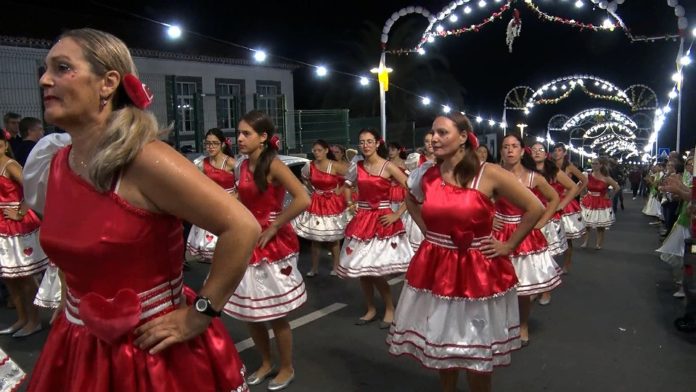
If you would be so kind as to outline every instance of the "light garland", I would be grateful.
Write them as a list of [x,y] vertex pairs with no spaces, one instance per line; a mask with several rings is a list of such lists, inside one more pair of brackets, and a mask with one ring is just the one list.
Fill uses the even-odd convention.
[[[568,143],[566,146],[567,149],[580,155],[585,157],[592,158],[596,158],[597,154],[590,152],[585,151],[584,148],[578,148],[573,146],[572,143]],[[556,144],[550,136],[548,136],[545,138],[536,136],[536,141],[542,143],[547,143],[550,145],[554,145]]]
[[[583,138],[589,139],[601,137],[602,136],[609,132],[621,138],[628,139],[635,139],[636,135],[631,128],[619,122],[610,121],[603,123],[597,124],[591,127],[583,134]],[[623,131],[626,135],[622,135],[618,134],[615,130]],[[602,132],[597,135],[594,135],[601,130]]]
[[561,129],[567,131],[573,128],[577,127],[587,119],[591,117],[599,118],[602,122],[610,121],[619,123],[623,125],[634,129],[638,128],[637,124],[631,118],[624,114],[613,109],[601,108],[593,108],[581,111],[570,118],[563,125]]

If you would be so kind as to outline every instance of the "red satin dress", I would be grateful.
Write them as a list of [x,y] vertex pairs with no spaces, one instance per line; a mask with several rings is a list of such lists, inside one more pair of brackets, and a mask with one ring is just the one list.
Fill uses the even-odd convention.
[[[5,218],[4,214],[0,213],[0,278],[16,278],[28,276],[38,273],[47,268],[49,262],[39,243],[39,230],[41,223],[36,214],[30,208],[20,222]],[[0,212],[4,209],[19,209],[21,203],[24,199],[22,186],[11,179],[7,175],[7,165],[11,164],[14,160],[8,160],[0,171]]]
[[346,224],[346,202],[344,196],[335,193],[343,184],[344,180],[342,176],[331,174],[332,168],[332,161],[328,166],[326,172],[319,170],[313,162],[308,162],[303,169],[303,176],[305,180],[311,183],[313,190],[310,206],[301,214],[292,221],[292,225],[298,236],[314,241],[325,242],[334,242],[343,238]]
[[[186,246],[189,253],[194,256],[198,256],[202,259],[201,261],[209,262],[212,260],[217,241],[217,236],[199,227],[193,225],[189,233]],[[217,168],[212,165],[208,156],[202,161],[202,170],[204,174],[224,189],[229,193],[234,192],[235,184],[235,178],[234,174],[223,169],[226,165],[228,157],[222,163],[221,168]]]
[[[561,218],[566,236],[568,240],[580,238],[585,234],[586,230],[585,224],[582,217],[582,213],[579,202],[574,197],[563,209]],[[557,183],[552,184],[559,194],[562,200],[565,196],[567,192],[563,186],[556,182]],[[554,184],[559,184],[555,186]]]
[[[544,235],[541,230],[533,228],[512,253],[511,259],[520,283],[517,290],[518,295],[532,295],[549,291],[561,284],[560,270],[548,250],[548,244]],[[493,232],[494,237],[500,241],[506,242],[516,230],[525,212],[501,196],[495,203],[495,217],[503,223],[502,229]],[[535,174],[531,173],[526,186],[532,191],[533,178]]]
[[[400,184],[396,181],[392,180],[390,190],[390,196],[389,198],[392,204],[392,207],[398,206],[401,203],[405,201],[406,193],[406,189]],[[408,176],[409,175],[408,171],[404,168],[400,168],[401,171]]]
[[67,285],[66,308],[54,323],[32,375],[28,391],[182,391],[246,391],[243,365],[227,332],[219,319],[215,319],[201,335],[173,346],[153,356],[133,345],[135,327],[179,308],[182,298],[190,304],[196,294],[182,283],[182,259],[183,243],[180,220],[172,216],[153,213],[130,205],[113,191],[101,193],[69,169],[68,158],[71,146],[59,151],[52,160],[47,188],[41,243],[53,262],[63,271]]
[[389,198],[391,186],[391,181],[381,176],[386,166],[390,162],[386,161],[377,175],[370,174],[364,167],[363,160],[354,164],[346,177],[346,182],[350,185],[357,183],[359,197],[357,203],[358,209],[356,215],[348,224],[345,231],[345,240],[342,247],[337,274],[342,277],[383,276],[395,273],[402,273],[406,271],[413,252],[409,244],[402,221],[398,219],[392,224],[385,226],[380,223],[379,218],[393,213]]
[[587,194],[581,200],[581,205],[583,218],[587,227],[594,228],[609,228],[615,221],[611,200],[606,197],[608,192],[608,184],[596,178],[590,173],[588,177]]
[[[547,242],[548,249],[552,256],[555,256],[563,253],[568,249],[568,245],[562,221],[562,212],[557,210],[547,223],[541,230]],[[565,187],[557,181],[553,181],[549,184],[556,192],[560,196],[565,189]],[[545,207],[549,204],[546,198],[538,189],[534,188],[532,191],[542,203]]]
[[[287,223],[281,227],[264,248],[256,246],[249,261],[249,265],[241,282],[225,306],[224,312],[237,319],[252,322],[261,322],[281,318],[306,302],[307,296],[305,286],[297,265],[299,242],[291,224]],[[282,185],[269,183],[265,192],[260,192],[254,181],[253,173],[248,168],[248,159],[244,158],[237,161],[235,172],[238,179],[237,190],[239,199],[257,219],[263,231],[269,228],[282,211],[286,190]]]
[[422,203],[421,215],[427,228],[424,240],[410,263],[406,277],[406,283],[397,306],[395,318],[387,339],[390,353],[396,355],[407,355],[415,358],[425,367],[439,369],[468,369],[481,372],[491,372],[493,367],[509,364],[511,351],[520,347],[519,334],[519,318],[515,287],[518,282],[514,267],[508,257],[487,258],[480,250],[484,240],[491,237],[494,206],[490,199],[478,190],[479,180],[487,165],[483,166],[468,189],[445,183],[440,173],[440,167],[431,163],[425,164],[413,173],[409,180],[409,186],[415,200]]

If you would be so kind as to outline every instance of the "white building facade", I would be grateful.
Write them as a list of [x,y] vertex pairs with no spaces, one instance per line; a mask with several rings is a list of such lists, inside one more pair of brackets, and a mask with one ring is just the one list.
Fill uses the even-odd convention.
[[[286,147],[295,148],[294,124],[285,122],[285,112],[294,110],[293,81],[293,65],[280,64],[261,66],[245,60],[220,57],[198,56],[148,50],[131,49],[132,54],[141,79],[156,96],[150,109],[163,127],[172,124],[174,128],[168,138],[178,148],[189,146],[197,151],[202,151],[202,143],[206,130],[216,127],[221,128],[226,135],[234,138],[237,124],[244,113],[254,109],[262,110],[272,117]],[[50,41],[0,36],[0,113],[14,112],[24,116],[43,118],[43,102],[38,80],[44,69],[44,59],[51,45]]]

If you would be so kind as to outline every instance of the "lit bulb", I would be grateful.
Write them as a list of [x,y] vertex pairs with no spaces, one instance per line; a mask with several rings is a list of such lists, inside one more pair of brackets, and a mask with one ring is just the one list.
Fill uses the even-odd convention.
[[367,77],[363,76],[361,77],[360,78],[360,84],[363,86],[367,86],[369,83],[369,79]]
[[584,4],[582,0],[577,0],[575,3],[575,7],[577,8],[581,8],[585,5]]
[[458,18],[457,15],[453,14],[449,17],[450,22],[454,23],[457,22]]
[[444,31],[444,27],[442,25],[438,25],[436,26],[436,30],[438,33],[442,33]]
[[680,64],[684,66],[686,66],[690,65],[692,61],[690,57],[687,54],[680,59]]
[[670,113],[671,111],[671,107],[667,106],[666,105],[663,109],[663,113]]
[[418,54],[421,55],[425,55],[426,52],[425,49],[421,48],[420,47],[417,51]]
[[444,113],[448,113],[452,110],[451,109],[449,106],[445,105],[443,105],[443,111]]
[[497,123],[495,121],[491,119],[488,123],[489,123],[489,126],[493,126]]
[[256,50],[254,53],[254,59],[258,62],[263,62],[266,60],[267,56],[267,55],[264,51],[260,50]]
[[677,98],[678,94],[676,90],[672,90],[668,95],[670,99],[674,99]]
[[168,36],[173,39],[178,39],[182,35],[182,31],[180,27],[176,25],[170,25],[167,31]]
[[434,38],[431,34],[427,39],[428,44],[429,43],[433,43],[435,39]]
[[465,6],[464,11],[465,14],[470,14],[472,11],[471,7],[467,6]]
[[611,20],[607,18],[608,19],[605,19],[603,23],[603,27],[607,29],[614,28],[614,25]]
[[477,123],[480,123],[484,120],[479,116],[477,116],[475,119]]
[[485,0],[481,0],[478,2],[478,6],[482,8],[486,6],[487,4]]
[[316,68],[316,74],[321,77],[326,76],[328,72],[326,68],[324,66],[320,66]]
[[422,104],[426,106],[430,104],[431,102],[430,98],[426,97],[422,98]]

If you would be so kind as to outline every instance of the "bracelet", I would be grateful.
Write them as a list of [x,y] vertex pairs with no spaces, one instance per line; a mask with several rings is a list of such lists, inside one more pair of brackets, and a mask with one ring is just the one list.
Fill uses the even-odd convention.
[[18,208],[17,213],[19,217],[23,217],[27,214],[26,210],[25,212],[22,212],[20,208],[19,210]]

